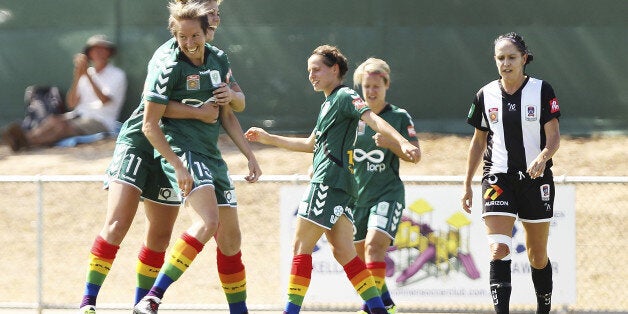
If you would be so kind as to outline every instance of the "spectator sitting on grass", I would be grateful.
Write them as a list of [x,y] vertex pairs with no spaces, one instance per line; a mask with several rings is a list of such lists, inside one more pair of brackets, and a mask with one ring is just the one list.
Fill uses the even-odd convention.
[[64,114],[53,114],[48,117],[39,125],[33,129],[25,132],[18,123],[11,124],[2,135],[3,139],[11,148],[15,152],[25,148],[33,147],[50,146],[63,139],[80,135],[87,135],[105,132],[114,132],[117,124],[117,119],[122,107],[127,86],[126,76],[124,71],[110,63],[110,58],[116,53],[116,46],[104,35],[94,35],[88,39],[82,53],[76,54],[74,58],[74,75],[72,84],[66,96],[66,104],[71,111]]

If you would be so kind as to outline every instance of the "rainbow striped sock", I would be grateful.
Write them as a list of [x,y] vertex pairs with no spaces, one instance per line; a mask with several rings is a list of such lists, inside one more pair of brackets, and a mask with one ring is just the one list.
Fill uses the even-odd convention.
[[247,293],[246,292],[246,279],[245,268],[241,259],[241,251],[231,256],[224,255],[217,247],[217,267],[220,279],[229,307],[231,314],[243,314],[248,313],[246,302]]
[[153,286],[146,296],[154,296],[160,299],[162,299],[165,292],[171,284],[175,281],[186,271],[197,255],[203,248],[205,245],[187,233],[183,233],[179,239],[176,242],[170,253],[169,260],[164,264],[157,277]]
[[394,305],[394,303],[391,297],[385,282],[386,266],[386,262],[370,262],[366,264],[366,267],[372,275],[376,285],[381,295],[382,300],[385,306]]
[[136,281],[135,304],[137,304],[149,291],[153,285],[160,270],[164,262],[165,252],[158,252],[151,250],[145,246],[143,244],[138,255],[138,260],[136,266]]
[[388,307],[388,306],[395,305],[394,301],[393,301],[389,291],[386,284],[384,282],[381,293],[382,303],[383,301],[384,305]]
[[386,311],[378,290],[370,273],[366,268],[366,264],[357,256],[346,264],[343,267],[347,276],[358,293],[365,302],[372,313],[379,313],[383,310]]
[[312,256],[309,254],[300,254],[293,257],[291,272],[288,289],[288,301],[286,305],[284,313],[292,314],[295,313],[299,313],[306,293],[310,283],[312,271]]
[[94,241],[90,252],[89,261],[89,267],[87,272],[85,289],[83,298],[80,307],[87,305],[96,305],[96,300],[100,289],[109,271],[116,256],[119,246],[110,244],[103,239],[100,235]]

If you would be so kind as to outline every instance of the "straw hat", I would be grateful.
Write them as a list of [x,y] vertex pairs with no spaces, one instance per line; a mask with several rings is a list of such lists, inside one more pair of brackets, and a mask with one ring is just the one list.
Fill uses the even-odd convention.
[[107,36],[102,34],[97,34],[99,35],[94,35],[90,37],[87,41],[83,51],[84,54],[88,54],[89,50],[95,46],[99,46],[104,47],[109,49],[111,53],[111,56],[115,55],[115,54],[117,50],[116,45],[112,42],[108,40]]

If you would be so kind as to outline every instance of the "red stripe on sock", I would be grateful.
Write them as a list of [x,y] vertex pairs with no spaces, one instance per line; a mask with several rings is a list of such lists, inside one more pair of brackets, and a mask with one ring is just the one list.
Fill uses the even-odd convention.
[[138,255],[138,258],[143,264],[158,268],[163,265],[165,256],[165,252],[157,252],[150,249],[143,245],[142,245],[141,249]]
[[370,263],[366,263],[366,268],[370,270],[371,269],[379,269],[387,267],[385,262],[368,262]]
[[241,251],[239,251],[235,255],[229,256],[223,254],[220,249],[217,248],[217,264],[218,272],[222,274],[234,274],[240,272],[244,270],[244,266],[241,260]]
[[297,275],[306,278],[311,279],[312,269],[313,269],[312,264],[312,256],[309,254],[300,254],[293,257],[291,272],[292,275]]
[[362,260],[357,256],[356,257],[343,266],[345,272],[349,278],[353,278],[359,274],[362,270],[366,269],[366,266]]
[[91,253],[96,256],[106,259],[115,259],[116,254],[119,248],[119,246],[108,243],[106,240],[99,235],[95,240],[91,249]]
[[204,245],[204,244],[197,240],[197,239],[190,235],[186,232],[185,232],[181,235],[181,239],[183,239],[187,244],[191,246],[198,252],[199,252],[203,249]]

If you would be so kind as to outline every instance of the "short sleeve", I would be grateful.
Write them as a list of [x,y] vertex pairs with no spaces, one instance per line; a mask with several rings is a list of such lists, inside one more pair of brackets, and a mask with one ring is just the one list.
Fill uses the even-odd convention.
[[541,123],[544,124],[553,119],[556,118],[558,119],[561,115],[559,102],[551,85],[547,82],[543,81],[541,89]]
[[483,131],[488,131],[489,129],[487,124],[485,121],[483,113],[484,112],[483,105],[483,94],[481,89],[474,98],[469,110],[467,118],[467,123],[474,127]]
[[404,138],[411,142],[418,141],[416,134],[416,132],[413,121],[409,113],[403,109],[399,109],[400,121],[400,125],[398,131]]
[[360,119],[363,113],[370,110],[366,103],[357,92],[352,89],[346,87],[339,91],[340,95],[340,112],[345,116],[352,118]]

